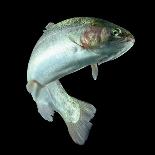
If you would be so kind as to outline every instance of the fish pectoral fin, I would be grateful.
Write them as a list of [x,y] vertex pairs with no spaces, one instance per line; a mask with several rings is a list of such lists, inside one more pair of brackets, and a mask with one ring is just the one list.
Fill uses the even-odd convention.
[[98,75],[98,68],[97,64],[92,64],[91,66],[92,72],[92,76],[94,80],[96,80]]
[[94,116],[96,112],[96,108],[92,105],[83,101],[81,101],[73,97],[72,96],[73,101],[79,105],[80,111],[80,116],[77,122],[69,122],[65,121],[68,128],[69,133],[74,142],[80,145],[83,145],[87,139],[91,128],[92,127],[92,123],[90,121]]
[[69,39],[74,43],[79,46],[83,48],[82,44],[78,43],[80,42],[75,41],[75,39],[73,37],[69,36]]
[[109,61],[109,57],[110,56],[106,55],[98,62],[98,65],[100,65],[108,61]]

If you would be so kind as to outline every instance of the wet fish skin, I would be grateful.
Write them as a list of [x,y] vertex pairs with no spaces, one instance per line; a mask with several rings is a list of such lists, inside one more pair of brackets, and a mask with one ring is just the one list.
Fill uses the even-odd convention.
[[92,74],[95,81],[97,78],[98,70],[96,64],[101,64],[107,61],[117,58],[129,50],[133,45],[135,40],[132,34],[128,31],[121,27],[107,21],[101,19],[84,17],[68,19],[57,24],[49,23],[44,31],[44,33],[38,41],[34,48],[29,61],[27,73],[27,90],[32,96],[38,107],[38,111],[44,119],[49,121],[53,121],[54,111],[58,112],[64,120],[68,128],[70,134],[74,142],[81,145],[85,143],[92,125],[90,121],[94,116],[96,110],[94,106],[85,102],[76,99],[67,94],[59,81],[59,79],[65,76],[81,69],[89,65],[93,66],[92,67]]

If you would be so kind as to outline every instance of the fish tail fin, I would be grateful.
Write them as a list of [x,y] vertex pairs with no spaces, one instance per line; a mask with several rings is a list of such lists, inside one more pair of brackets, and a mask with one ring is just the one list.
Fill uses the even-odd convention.
[[87,139],[91,128],[92,127],[92,123],[90,121],[94,116],[96,112],[96,108],[92,105],[83,101],[81,101],[75,98],[68,95],[65,91],[61,85],[59,81],[52,82],[48,85],[44,86],[40,85],[38,82],[34,81],[30,81],[27,85],[27,89],[32,96],[34,101],[36,102],[38,109],[38,111],[44,119],[49,121],[52,122],[53,120],[54,111],[58,112],[64,119],[65,122],[68,128],[69,133],[74,142],[80,145],[83,145]]
[[43,118],[48,121],[51,122],[53,121],[53,117],[51,116],[54,116],[54,109],[51,99],[50,101],[50,97],[47,91],[46,85],[45,87],[44,87],[36,81],[32,80],[31,82],[30,80],[26,86],[28,92],[32,95],[33,99],[36,103],[37,105],[38,111]]
[[94,116],[96,112],[96,108],[92,105],[83,101],[81,101],[75,98],[73,98],[74,102],[78,103],[79,105],[80,111],[80,115],[79,120],[75,123],[70,122],[66,122],[66,124],[68,128],[69,133],[74,142],[80,145],[83,145],[87,139],[91,128],[92,127],[92,123],[90,121]]

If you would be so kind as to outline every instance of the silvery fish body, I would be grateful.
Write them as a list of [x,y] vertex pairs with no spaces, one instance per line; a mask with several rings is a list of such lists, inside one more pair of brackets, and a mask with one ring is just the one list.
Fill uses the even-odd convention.
[[41,37],[38,41],[34,48],[29,61],[27,73],[27,90],[32,96],[38,107],[38,111],[45,120],[52,121],[53,119],[54,111],[58,112],[64,120],[68,128],[68,130],[74,142],[81,145],[85,143],[92,125],[90,121],[94,116],[96,110],[94,106],[88,103],[79,100],[67,94],[59,81],[59,79],[65,76],[81,69],[87,66],[91,65],[92,71],[92,75],[95,81],[97,79],[98,71],[97,64],[101,64],[107,61],[112,60],[122,55],[132,47],[134,43],[134,38],[132,34],[128,31],[118,26],[107,21],[95,18],[81,17],[77,18],[68,19],[57,24],[49,23],[46,27],[46,29]]

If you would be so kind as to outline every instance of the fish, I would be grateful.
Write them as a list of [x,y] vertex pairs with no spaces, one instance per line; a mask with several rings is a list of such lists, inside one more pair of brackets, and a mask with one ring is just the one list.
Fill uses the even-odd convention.
[[34,47],[28,63],[27,74],[27,80],[26,89],[31,95],[33,99],[36,103],[38,111],[43,118],[51,123],[53,121],[54,113],[56,112],[60,114],[68,128],[68,131],[72,139],[76,144],[83,145],[86,141],[90,132],[92,126],[91,119],[95,116],[96,108],[91,104],[80,100],[73,97],[68,94],[60,83],[60,79],[67,75],[71,74],[79,70],[88,66],[91,66],[93,79],[97,81],[98,73],[98,66],[108,61],[113,60],[119,57],[128,51],[134,44],[135,40],[133,35],[127,30],[117,25],[105,20],[97,18],[91,17],[74,17],[76,18],[67,19],[56,24],[50,22],[45,28],[42,35]]

